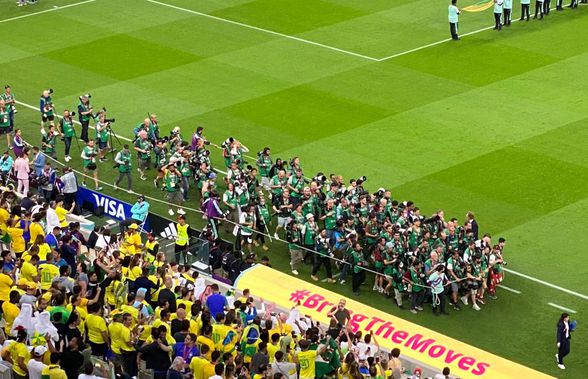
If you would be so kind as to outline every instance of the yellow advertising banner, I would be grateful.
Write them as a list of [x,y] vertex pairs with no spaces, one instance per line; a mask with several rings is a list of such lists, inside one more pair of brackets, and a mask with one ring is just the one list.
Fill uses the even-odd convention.
[[[364,334],[373,331],[382,347],[390,350],[396,347],[401,349],[402,354],[432,367],[441,369],[446,366],[451,367],[451,373],[461,378],[514,379],[528,378],[539,379],[554,378],[547,375],[497,356],[426,328],[365,305],[352,299],[347,299],[346,307],[352,314],[350,323],[354,331],[361,330]],[[316,320],[328,324],[329,320],[327,314],[342,296],[335,293],[262,265],[256,265],[241,274],[234,286],[239,289],[250,289],[252,294],[261,297],[268,303],[274,303],[278,306],[287,309],[300,302],[300,313],[309,315]]]

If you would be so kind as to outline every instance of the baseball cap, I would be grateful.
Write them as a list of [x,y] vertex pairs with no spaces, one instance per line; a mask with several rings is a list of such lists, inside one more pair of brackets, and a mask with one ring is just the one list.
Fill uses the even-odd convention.
[[129,227],[129,229],[137,230],[138,229],[138,225],[136,223],[132,223]]
[[42,356],[47,352],[47,348],[45,346],[39,345],[41,346],[36,346],[33,350],[33,355],[37,357],[41,357]]

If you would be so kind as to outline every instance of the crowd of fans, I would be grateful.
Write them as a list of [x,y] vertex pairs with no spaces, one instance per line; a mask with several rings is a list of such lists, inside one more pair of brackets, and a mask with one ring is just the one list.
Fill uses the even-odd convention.
[[[72,112],[64,110],[63,117],[56,117],[50,91],[44,91],[40,102],[42,139],[40,148],[28,146],[14,126],[15,100],[8,86],[0,101],[0,134],[6,134],[9,148],[0,159],[3,185],[16,180],[15,190],[6,189],[0,198],[0,231],[3,243],[0,299],[7,340],[1,357],[12,364],[14,376],[35,378],[40,371],[61,370],[70,379],[79,375],[84,361],[81,352],[88,345],[93,355],[113,362],[118,373],[127,377],[137,376],[138,364],[144,360],[157,378],[191,375],[198,379],[283,377],[399,377],[398,351],[382,355],[373,336],[353,333],[336,308],[328,329],[300,315],[295,308],[279,315],[257,308],[249,294],[229,302],[214,286],[212,295],[205,290],[204,281],[186,265],[186,229],[183,205],[193,197],[208,223],[203,234],[214,241],[221,237],[221,228],[235,236],[234,252],[219,252],[211,257],[211,268],[234,280],[244,265],[253,265],[258,247],[266,251],[272,238],[288,244],[291,272],[298,276],[301,264],[312,265],[310,280],[346,284],[349,275],[354,294],[359,295],[361,285],[369,281],[373,290],[393,299],[401,309],[406,301],[412,313],[422,312],[424,302],[431,303],[434,315],[447,315],[446,296],[454,310],[461,310],[460,301],[478,311],[488,295],[493,299],[502,277],[504,238],[493,244],[490,234],[480,235],[474,213],[468,212],[462,224],[455,218],[447,219],[442,209],[426,217],[412,201],[398,201],[384,187],[372,193],[364,188],[366,177],[345,181],[340,175],[305,175],[299,158],[273,160],[269,146],[258,152],[256,159],[246,156],[249,150],[232,136],[218,146],[209,142],[200,126],[188,141],[183,138],[179,126],[161,138],[156,114],[152,114],[134,129],[134,139],[113,157],[120,176],[113,186],[116,190],[125,178],[128,191],[132,192],[133,153],[141,179],[146,181],[149,170],[154,171],[153,185],[166,193],[170,216],[179,213],[175,263],[166,260],[152,234],[144,241],[138,230],[147,213],[141,195],[131,219],[121,223],[121,235],[99,243],[85,240],[78,223],[68,223],[66,214],[79,212],[75,199],[78,183],[72,168],[66,166],[59,176],[50,161],[59,159],[57,142],[63,140],[68,163],[73,140],[79,143],[84,177],[93,178],[96,189],[102,189],[97,170],[113,147],[111,123],[104,108],[94,114],[88,95],[81,96],[77,109],[81,129],[79,142]],[[224,167],[212,167],[210,145],[222,150]],[[88,127],[93,118],[96,141],[89,137]],[[222,181],[215,173],[227,171]]]

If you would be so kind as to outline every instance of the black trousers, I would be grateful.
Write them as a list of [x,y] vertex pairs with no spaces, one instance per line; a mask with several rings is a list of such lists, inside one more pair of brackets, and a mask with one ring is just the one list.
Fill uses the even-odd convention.
[[543,12],[546,16],[547,15],[550,13],[550,1],[552,0],[544,0],[543,5]]
[[125,351],[121,350],[121,355],[123,372],[126,378],[131,378],[137,375],[137,351]]
[[562,10],[563,8],[563,0],[556,0],[556,9],[558,10]]
[[558,363],[563,365],[563,358],[569,354],[570,352],[570,340],[568,339],[564,339],[560,344],[559,348],[558,349],[558,359],[559,359]]
[[520,20],[523,20],[525,17],[526,14],[526,19],[529,20],[530,16],[530,4],[521,4],[521,16]]
[[331,260],[329,257],[320,255],[321,254],[316,253],[315,255],[314,253],[314,259],[313,266],[311,274],[314,275],[320,270],[321,266],[324,266],[326,271],[327,277],[327,278],[331,279],[332,277],[332,273]]
[[512,9],[506,9],[506,8],[503,10],[504,14],[504,25],[508,25],[507,26],[511,25],[511,17]]
[[536,1],[535,4],[535,12],[534,17],[537,18],[538,13],[541,17],[541,20],[543,17],[543,13],[542,2],[538,1]]
[[71,146],[72,138],[73,137],[64,137],[65,152],[65,156],[69,156]]
[[365,280],[365,270],[361,270],[357,273],[353,272],[352,277],[352,291],[355,293],[359,293],[360,286]]
[[446,312],[446,299],[445,292],[441,292],[440,294],[437,294],[439,304],[437,306],[435,295],[433,295],[433,304],[432,302],[433,308],[433,313],[437,313],[441,312],[442,313]]
[[569,6],[571,8],[577,8],[578,4],[578,1],[576,0],[571,0],[571,2]]
[[86,142],[86,144],[89,140],[88,132],[89,126],[89,120],[87,121],[81,121],[80,119],[81,127],[82,127],[80,135],[80,139]]
[[119,222],[119,228],[121,233],[124,233],[129,226],[134,223],[138,225],[138,226],[142,224],[142,222],[138,220],[130,218]]
[[450,33],[453,40],[459,39],[458,38],[458,23],[451,23],[451,22],[449,23],[450,27]]
[[494,13],[495,22],[495,26],[494,29],[500,30],[502,26],[501,19],[501,13]]
[[425,292],[426,291],[422,290],[418,292],[411,292],[410,296],[411,304],[411,309],[416,309],[416,307],[421,307],[423,303],[424,299]]

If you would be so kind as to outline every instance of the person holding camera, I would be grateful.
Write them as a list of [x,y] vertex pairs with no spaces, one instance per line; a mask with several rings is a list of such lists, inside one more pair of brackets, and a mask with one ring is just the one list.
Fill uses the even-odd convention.
[[75,116],[75,112],[71,112],[67,109],[63,111],[63,116],[60,121],[59,126],[60,131],[63,136],[63,139],[65,147],[65,161],[68,162],[71,160],[70,151],[72,139],[75,135],[75,131],[72,116]]
[[126,176],[127,182],[127,191],[131,192],[132,179],[131,176],[131,153],[129,149],[129,145],[125,144],[122,150],[118,152],[115,158],[115,168],[118,168],[119,176],[114,185],[115,190],[119,188],[120,183]]
[[79,120],[81,127],[80,139],[87,143],[89,142],[89,136],[88,132],[90,120],[93,114],[93,109],[90,103],[91,94],[86,94],[79,97],[78,110],[78,114]]
[[17,112],[16,107],[16,100],[14,95],[11,91],[11,86],[6,84],[5,88],[5,92],[4,93],[0,95],[0,100],[3,100],[9,112],[10,126],[12,128],[14,128],[14,114]]
[[95,132],[95,141],[97,141],[98,147],[98,156],[101,163],[107,160],[105,156],[108,150],[108,143],[110,128],[110,123],[106,120],[104,112],[100,112],[97,116],[98,116],[94,126]]
[[178,214],[183,215],[186,213],[181,207],[183,203],[183,197],[181,187],[181,175],[177,169],[175,163],[170,163],[165,170],[164,177],[164,188],[167,194],[166,199],[168,202],[168,214],[173,217],[174,213],[172,205],[176,204],[179,208],[177,211]]
[[404,279],[407,284],[410,294],[411,310],[410,308],[411,313],[415,314],[423,310],[422,306],[424,299],[425,292],[423,279],[425,275],[422,271],[422,262],[418,260],[415,260],[410,268],[405,275]]
[[45,127],[45,123],[49,122],[51,126],[54,121],[54,110],[51,95],[53,93],[53,89],[43,90],[40,100],[40,104],[41,120],[41,129],[43,133]]
[[366,275],[364,268],[368,266],[367,262],[365,260],[361,243],[355,242],[351,251],[352,275],[352,291],[355,296],[360,296],[360,286],[365,280]]
[[278,214],[278,220],[274,234],[274,238],[279,239],[279,235],[278,232],[282,227],[284,230],[291,220],[291,216],[293,208],[292,204],[290,202],[290,194],[288,189],[284,189],[279,198],[278,198],[273,207],[274,211]]
[[298,268],[301,262],[303,262],[304,257],[303,252],[301,246],[303,242],[302,235],[298,226],[294,220],[292,220],[287,224],[286,231],[286,241],[288,242],[288,246],[290,255],[290,262],[291,270],[292,274],[298,276],[299,274]]
[[54,159],[57,159],[56,144],[57,136],[61,134],[56,130],[54,125],[50,125],[48,131],[43,135],[42,142],[42,146],[44,154]]
[[270,181],[271,179],[270,174],[270,170],[272,166],[272,160],[270,154],[270,147],[265,147],[262,151],[258,153],[258,158],[256,164],[259,169],[259,172],[261,176],[261,185],[266,191],[270,192]]
[[81,157],[83,161],[83,168],[84,178],[82,182],[82,186],[86,187],[86,176],[91,172],[94,179],[96,191],[101,191],[103,188],[99,185],[97,165],[96,162],[96,156],[98,156],[98,151],[94,140],[90,139],[82,150]]
[[37,178],[37,182],[39,187],[42,191],[43,196],[47,202],[54,200],[56,195],[56,187],[55,185],[57,177],[56,171],[52,167],[51,162],[46,162],[45,166],[43,170],[42,175]]
[[148,139],[147,131],[141,130],[138,134],[137,138],[134,143],[134,150],[137,151],[138,157],[138,166],[137,170],[139,171],[141,180],[146,180],[145,170],[149,168],[150,160],[151,160],[152,144]]
[[10,134],[12,131],[10,119],[10,111],[6,104],[4,100],[0,100],[0,135],[6,135],[7,145],[10,149],[11,144],[10,143]]

